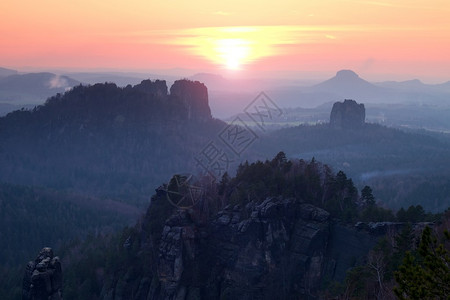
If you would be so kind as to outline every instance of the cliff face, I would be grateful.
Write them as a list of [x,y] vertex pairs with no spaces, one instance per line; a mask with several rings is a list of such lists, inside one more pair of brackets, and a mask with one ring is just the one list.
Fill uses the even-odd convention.
[[258,205],[243,210],[250,216],[242,218],[243,211],[238,207],[228,208],[218,213],[217,217],[210,223],[206,231],[199,230],[188,221],[187,215],[168,221],[164,229],[160,249],[159,272],[162,283],[163,299],[186,299],[186,295],[193,293],[203,295],[207,299],[237,298],[242,299],[274,299],[280,297],[284,298],[292,294],[306,294],[318,288],[323,274],[329,229],[329,214],[323,210],[308,204],[297,203],[292,199],[270,198]]
[[330,116],[330,125],[335,128],[351,129],[360,128],[365,122],[365,109],[364,104],[359,104],[353,100],[344,100],[344,102],[338,102],[334,103]]
[[153,82],[150,80],[144,80],[139,84],[135,86],[134,85],[134,89],[138,90],[157,98],[166,98],[168,95],[168,91],[167,87],[166,82],[165,80],[156,80]]
[[210,108],[208,104],[208,92],[206,87],[204,84],[197,81],[182,80],[178,80],[171,86],[170,91],[171,97],[175,100],[181,101],[187,110],[188,119],[203,120],[203,121],[212,119],[211,114]]
[[[157,246],[147,242],[141,244],[141,252],[155,252],[154,265],[147,268],[156,267],[156,272],[150,277],[130,279],[128,275],[112,281],[118,284],[103,288],[103,299],[296,299],[316,299],[319,288],[328,280],[342,280],[346,269],[352,266],[355,258],[363,257],[374,244],[376,238],[342,226],[335,226],[325,210],[297,200],[278,197],[267,199],[260,204],[249,203],[245,208],[228,206],[208,222],[200,222],[193,211],[179,210],[166,221]],[[148,241],[152,238],[143,238]]]

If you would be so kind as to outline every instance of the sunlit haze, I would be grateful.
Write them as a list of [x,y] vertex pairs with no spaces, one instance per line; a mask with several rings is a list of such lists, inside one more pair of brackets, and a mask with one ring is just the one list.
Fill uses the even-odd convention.
[[72,1],[3,1],[0,5],[0,66],[19,69],[52,69],[140,71],[180,69],[221,74],[231,72],[264,77],[277,75],[310,77],[333,74],[340,69],[352,69],[368,79],[407,79],[418,78],[431,82],[448,81],[450,77],[450,4],[447,0],[415,1],[331,1],[227,1],[222,3],[198,0],[186,1]]

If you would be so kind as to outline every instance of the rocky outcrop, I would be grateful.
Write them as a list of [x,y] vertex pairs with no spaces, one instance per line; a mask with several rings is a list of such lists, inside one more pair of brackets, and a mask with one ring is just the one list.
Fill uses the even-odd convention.
[[248,205],[246,211],[250,217],[243,218],[239,207],[229,208],[219,213],[213,224],[212,236],[214,240],[212,249],[216,256],[216,264],[219,264],[218,273],[220,280],[217,284],[220,288],[220,296],[225,298],[256,299],[285,299],[293,295],[309,295],[319,288],[323,274],[329,231],[329,216],[328,212],[309,204],[299,202],[294,199],[269,198],[259,205]]
[[161,281],[161,298],[166,299],[189,299],[188,295],[201,295],[205,299],[265,299],[286,298],[290,295],[309,295],[319,288],[323,275],[329,231],[329,213],[309,204],[301,203],[293,199],[270,198],[258,205],[250,203],[244,210],[238,206],[226,208],[217,214],[208,227],[201,228],[196,225],[187,211],[179,211],[167,221],[163,231],[159,252],[158,276]]
[[207,88],[204,84],[197,81],[192,81],[184,79],[182,80],[178,80],[174,82],[170,89],[170,93],[173,100],[181,102],[187,110],[187,115],[188,119],[200,120],[203,121],[211,119],[211,112],[210,108],[208,104],[208,93]]
[[24,300],[33,300],[48,299],[57,300],[62,299],[62,267],[58,256],[53,257],[53,252],[51,248],[45,246],[39,253],[36,259],[33,261],[28,262],[23,279],[22,298]]
[[156,80],[153,82],[150,80],[144,80],[139,84],[134,86],[134,89],[138,90],[157,98],[166,98],[168,94],[168,89],[165,80]]
[[[291,293],[295,283],[295,290],[300,293],[316,289],[320,281],[328,234],[328,213],[311,205],[297,203],[292,199],[285,200],[271,198],[258,205],[250,205],[244,211],[239,207],[229,207],[218,213],[217,217],[211,222],[209,230],[198,228],[193,224],[186,212],[180,212],[166,223],[160,248],[159,275],[162,281],[163,299],[186,299],[187,294],[199,294],[208,299],[234,298],[247,299],[272,299],[280,294],[280,288],[286,295]],[[283,290],[281,283],[280,276],[287,283]],[[242,216],[248,214],[248,219]]]
[[363,126],[365,122],[365,109],[364,104],[358,104],[356,101],[347,99],[342,102],[338,102],[334,103],[330,116],[330,124],[333,128],[348,129],[354,129],[359,128]]
[[201,221],[193,210],[179,210],[166,221],[160,238],[156,244],[145,242],[140,252],[152,252],[156,254],[155,265],[147,268],[155,268],[153,275],[132,280],[131,271],[120,277],[113,280],[117,284],[103,289],[103,299],[300,299],[316,299],[320,288],[327,282],[344,279],[346,270],[361,260],[375,244],[377,237],[351,227],[335,224],[325,210],[292,198],[272,197],[260,203],[248,203],[245,208],[238,205],[226,207],[207,222]]

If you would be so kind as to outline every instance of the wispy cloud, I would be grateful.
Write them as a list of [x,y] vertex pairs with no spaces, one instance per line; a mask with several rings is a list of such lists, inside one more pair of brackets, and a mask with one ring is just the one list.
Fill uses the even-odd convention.
[[163,43],[185,47],[191,54],[201,56],[217,64],[224,64],[224,61],[230,61],[238,59],[240,64],[247,64],[261,59],[267,57],[286,54],[290,51],[296,51],[292,46],[298,46],[316,43],[328,43],[336,39],[336,32],[354,31],[359,29],[351,26],[334,27],[328,26],[234,26],[232,27],[214,27],[192,28],[169,32],[165,32]]
[[59,88],[63,88],[68,87],[68,83],[66,79],[61,77],[62,76],[56,75],[48,81],[48,86],[53,89]]
[[372,1],[351,1],[351,2],[363,4],[366,4],[378,6],[393,7],[398,6],[395,4],[386,2]]
[[231,15],[231,14],[230,12],[222,11],[217,11],[213,12],[214,15],[227,16]]
[[204,27],[180,29],[158,30],[136,32],[133,34],[136,38],[140,38],[143,43],[146,40],[166,44],[190,44],[195,39],[203,38],[207,39],[228,38],[245,38],[252,41],[259,41],[264,40],[268,43],[275,44],[300,44],[321,39],[326,35],[333,36],[333,33],[340,32],[355,32],[370,31],[370,29],[352,25],[344,26],[240,26],[218,27]]
[[[343,25],[337,26],[329,25],[327,26],[241,26],[219,27],[204,27],[136,32],[134,36],[135,42],[167,45],[176,47],[185,53],[202,57],[216,64],[224,64],[224,60],[229,62],[239,60],[239,64],[247,64],[269,56],[294,54],[301,47],[314,44],[331,45],[338,43],[348,37],[363,37],[382,30],[390,30],[391,28],[381,28],[375,25],[360,26],[354,25]],[[401,30],[414,30],[417,28],[404,28]]]
[[415,5],[411,3],[413,2],[407,1],[403,1],[403,3],[400,2],[402,1],[392,2],[379,1],[353,0],[349,0],[348,2],[360,4],[365,4],[375,6],[379,6],[393,8],[401,8],[405,9],[409,8],[411,9],[426,10],[439,10],[450,11],[446,8],[430,3],[427,4],[429,5]]

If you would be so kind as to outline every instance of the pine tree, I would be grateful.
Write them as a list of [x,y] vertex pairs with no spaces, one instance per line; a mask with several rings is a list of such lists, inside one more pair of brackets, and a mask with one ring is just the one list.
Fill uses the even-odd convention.
[[372,193],[372,189],[368,186],[365,186],[361,191],[361,197],[364,204],[371,207],[375,205],[375,199]]
[[[432,235],[431,228],[427,227],[423,231],[420,244],[418,250],[418,257],[415,257],[411,252],[407,252],[403,261],[395,275],[398,286],[393,290],[399,299],[449,299],[450,295],[450,268],[449,270],[450,260],[449,252],[445,247],[443,243],[438,243],[437,238]],[[450,241],[450,234],[445,230],[445,238],[447,242]]]

